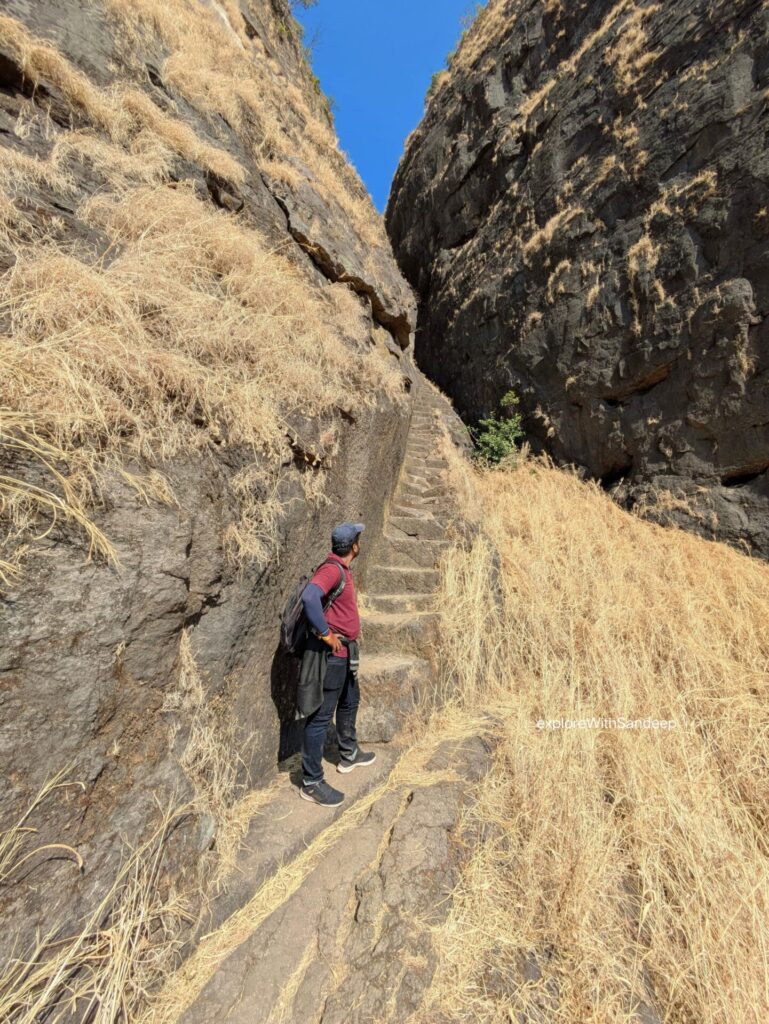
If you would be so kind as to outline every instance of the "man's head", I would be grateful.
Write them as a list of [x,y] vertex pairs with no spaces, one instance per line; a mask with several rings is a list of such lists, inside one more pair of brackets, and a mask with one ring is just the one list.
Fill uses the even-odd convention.
[[363,523],[345,523],[336,527],[332,532],[331,540],[332,544],[332,552],[340,558],[345,558],[349,556],[351,560],[359,555],[360,549],[359,538],[365,527]]

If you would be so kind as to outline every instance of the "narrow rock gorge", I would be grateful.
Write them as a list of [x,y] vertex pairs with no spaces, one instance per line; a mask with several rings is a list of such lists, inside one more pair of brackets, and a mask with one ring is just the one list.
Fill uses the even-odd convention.
[[[296,14],[313,0],[4,0],[0,14],[0,899],[0,1021],[4,1024],[533,1024],[547,1020],[698,1024],[766,1020],[769,896],[769,564],[769,335],[768,2],[683,0],[488,0],[429,91],[424,120],[408,139],[384,222],[344,153]],[[361,625],[357,731],[365,756],[342,761],[332,726],[322,756],[331,794],[302,784],[296,704],[299,662],[279,646],[281,609],[301,578],[327,554],[331,527],[347,519],[366,523],[353,573]],[[515,451],[516,419],[502,416],[514,391],[531,451]],[[492,421],[475,449],[467,425]]]
[[526,432],[533,447],[599,481],[624,505],[769,558],[769,394],[767,387],[769,328],[769,171],[766,148],[769,15],[766,4],[748,0],[687,0],[674,4],[628,0],[490,0],[433,86],[423,121],[410,138],[392,189],[386,221],[400,265],[420,297],[416,358],[471,422],[496,412],[500,398],[512,388],[520,398]]

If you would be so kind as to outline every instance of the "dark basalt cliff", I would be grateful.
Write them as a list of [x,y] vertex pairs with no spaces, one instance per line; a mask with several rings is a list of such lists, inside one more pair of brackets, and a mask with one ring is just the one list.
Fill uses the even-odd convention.
[[499,398],[511,387],[520,395],[527,434],[537,448],[599,480],[627,505],[649,507],[653,514],[769,557],[769,166],[767,146],[769,75],[769,10],[753,0],[682,0],[676,4],[604,0],[490,0],[435,87],[422,123],[411,137],[393,186],[386,221],[400,264],[422,302],[416,348],[419,361],[471,421],[496,410]]
[[[414,302],[364,189],[341,154],[285,0],[183,4],[108,0],[9,0],[0,14],[0,649],[0,832],[0,959],[24,955],[36,936],[72,934],[117,884],[127,853],[155,834],[163,811],[189,807],[164,834],[163,885],[192,891],[215,857],[223,810],[294,748],[291,672],[276,655],[278,613],[299,575],[324,554],[333,522],[362,518],[375,539],[397,480],[410,423]],[[84,516],[112,546],[113,560],[90,556]]]

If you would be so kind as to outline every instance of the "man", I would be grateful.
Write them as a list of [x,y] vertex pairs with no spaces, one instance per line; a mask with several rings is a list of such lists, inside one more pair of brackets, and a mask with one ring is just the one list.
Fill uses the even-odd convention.
[[[337,806],[345,797],[324,780],[322,756],[329,726],[335,712],[340,757],[337,771],[343,773],[373,764],[375,753],[364,753],[357,744],[356,721],[359,702],[358,667],[358,639],[360,632],[360,620],[350,565],[360,553],[360,537],[365,524],[343,523],[332,531],[332,550],[305,588],[302,598],[310,633],[302,664],[298,710],[306,717],[302,751],[302,798],[324,806]],[[343,578],[344,586],[336,598],[324,608],[324,600],[340,586]]]

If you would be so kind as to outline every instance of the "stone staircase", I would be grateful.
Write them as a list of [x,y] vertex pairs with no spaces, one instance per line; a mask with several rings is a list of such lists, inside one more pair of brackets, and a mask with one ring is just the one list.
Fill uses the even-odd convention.
[[365,742],[391,742],[406,715],[431,684],[438,618],[434,597],[439,577],[436,565],[448,541],[445,530],[452,513],[445,458],[440,455],[441,417],[446,415],[448,404],[424,382],[418,390],[401,474],[392,505],[382,536],[375,543],[363,601],[365,610],[362,615],[360,738]]
[[409,748],[397,734],[434,683],[439,624],[434,595],[439,581],[438,560],[450,542],[446,529],[454,514],[445,461],[441,456],[442,423],[461,430],[448,402],[419,376],[406,455],[385,529],[371,552],[362,606],[360,741],[378,754],[374,766],[342,777],[328,772],[329,781],[345,791],[345,802],[335,811],[300,801],[295,787],[285,774],[268,786],[225,890],[210,905],[199,946],[170,982],[156,1019],[196,1024],[227,1020],[236,1024],[293,1024],[406,1020],[436,969],[428,930],[445,916],[459,861],[449,839],[465,798],[488,764],[488,752],[477,736],[446,740],[436,736]]

